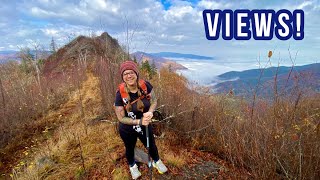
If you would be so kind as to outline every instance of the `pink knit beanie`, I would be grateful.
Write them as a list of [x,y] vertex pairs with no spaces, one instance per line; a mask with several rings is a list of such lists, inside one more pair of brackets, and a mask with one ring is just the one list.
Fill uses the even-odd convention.
[[137,77],[139,75],[139,71],[136,63],[132,61],[129,60],[124,62],[120,65],[120,70],[121,76],[123,76],[123,72],[126,70],[132,70],[136,73]]

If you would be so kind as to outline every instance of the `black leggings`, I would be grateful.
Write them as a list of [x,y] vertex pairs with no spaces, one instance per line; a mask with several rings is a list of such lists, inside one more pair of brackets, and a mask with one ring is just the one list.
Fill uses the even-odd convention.
[[[134,149],[136,145],[137,139],[138,137],[145,147],[147,147],[147,141],[145,129],[146,129],[145,126],[141,126],[143,133],[143,135],[139,133],[134,130],[132,125],[127,125],[120,123],[119,130],[120,135],[125,145],[126,149],[126,157],[129,165],[132,166],[135,164],[134,153]],[[152,128],[149,124],[149,150],[150,155],[154,161],[158,161],[159,160],[159,156],[158,151],[153,134]]]

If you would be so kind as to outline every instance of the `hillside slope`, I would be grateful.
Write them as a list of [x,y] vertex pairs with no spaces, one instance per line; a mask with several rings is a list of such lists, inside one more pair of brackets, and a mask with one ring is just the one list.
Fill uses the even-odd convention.
[[[41,121],[45,121],[49,124],[43,132],[32,137],[32,144],[27,145],[18,152],[22,154],[21,159],[17,158],[13,168],[15,173],[5,174],[6,178],[10,176],[19,179],[71,179],[75,178],[96,179],[126,179],[130,178],[124,154],[125,150],[121,140],[116,130],[117,121],[113,119],[105,119],[101,118],[101,114],[103,107],[98,86],[99,86],[99,79],[89,72],[86,81],[81,85],[81,89],[73,92],[68,101],[60,106],[57,110],[49,112]],[[195,150],[191,148],[173,147],[168,144],[170,132],[163,138],[157,139],[158,148],[163,161],[168,165],[169,173],[164,175],[158,175],[155,170],[153,174],[154,178],[169,179],[175,179],[179,177],[186,179],[193,178],[234,177],[249,176],[245,174],[241,175],[239,171],[213,155]],[[144,177],[143,179],[147,179],[148,170],[146,165],[141,165],[140,168]],[[142,147],[142,143],[138,143],[138,146]]]

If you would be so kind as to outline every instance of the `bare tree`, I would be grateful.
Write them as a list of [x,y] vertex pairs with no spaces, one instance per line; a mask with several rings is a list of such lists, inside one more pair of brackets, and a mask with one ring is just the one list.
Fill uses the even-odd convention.
[[41,83],[41,79],[40,77],[41,73],[40,69],[41,69],[40,65],[42,61],[46,58],[47,55],[45,50],[44,47],[37,42],[33,41],[31,44],[32,49],[31,49],[28,47],[23,47],[25,48],[20,47],[20,53],[19,55],[23,62],[24,63],[25,63],[26,72],[32,72],[32,69],[30,69],[32,66],[35,71],[36,75],[37,83],[40,89],[40,92],[42,92]]
[[134,22],[133,24],[134,24],[132,28],[130,23],[126,15],[125,16],[125,22],[123,23],[124,25],[126,38],[125,36],[126,45],[126,49],[128,57],[130,57],[130,50],[133,39],[133,38],[135,34],[139,28],[139,27],[138,23]]

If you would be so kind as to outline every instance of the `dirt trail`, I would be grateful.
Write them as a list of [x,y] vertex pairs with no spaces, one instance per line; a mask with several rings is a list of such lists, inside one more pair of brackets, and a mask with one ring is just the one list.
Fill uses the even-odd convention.
[[89,118],[97,115],[102,106],[99,85],[99,79],[92,74],[93,73],[87,73],[87,80],[82,83],[80,90],[78,90],[74,91],[70,97],[70,98],[66,103],[62,104],[58,110],[53,112],[46,117],[50,116],[55,118],[63,116],[65,118],[71,119],[70,116],[79,114],[79,111],[81,114],[81,108],[83,108],[83,118]]

